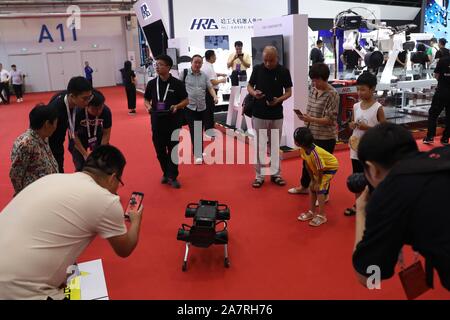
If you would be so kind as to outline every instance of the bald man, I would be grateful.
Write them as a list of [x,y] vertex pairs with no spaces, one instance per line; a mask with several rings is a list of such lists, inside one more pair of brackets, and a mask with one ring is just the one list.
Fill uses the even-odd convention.
[[[257,153],[255,169],[256,173],[256,177],[252,185],[255,188],[259,188],[263,185],[266,175],[270,175],[272,182],[282,187],[286,184],[281,175],[281,171],[279,155],[279,147],[282,133],[283,121],[283,102],[291,97],[292,87],[293,86],[289,70],[279,64],[278,52],[276,48],[272,46],[266,46],[263,52],[263,63],[254,67],[247,87],[249,94],[253,96],[255,101],[252,112],[252,121],[253,127],[256,133],[255,139],[257,147]],[[262,164],[267,162],[265,158],[267,153],[270,157],[270,168]]]

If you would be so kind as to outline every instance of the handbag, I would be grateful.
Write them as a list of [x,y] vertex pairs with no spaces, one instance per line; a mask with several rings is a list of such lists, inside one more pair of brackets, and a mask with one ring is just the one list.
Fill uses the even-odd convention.
[[418,257],[418,253],[415,253],[415,262],[410,266],[405,268],[404,258],[402,249],[399,256],[399,262],[401,269],[399,276],[404,290],[408,300],[413,300],[429,290],[431,289],[427,284],[426,278],[426,274],[422,265]]
[[242,114],[243,114],[251,118],[253,113],[253,107],[255,102],[255,98],[252,95],[248,94],[247,94],[243,101],[243,105]]

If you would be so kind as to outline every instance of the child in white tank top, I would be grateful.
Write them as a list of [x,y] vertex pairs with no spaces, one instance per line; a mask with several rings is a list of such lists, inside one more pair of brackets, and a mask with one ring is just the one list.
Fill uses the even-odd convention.
[[[350,152],[350,156],[352,163],[353,173],[364,172],[364,166],[358,159],[357,150],[359,141],[366,131],[378,124],[386,121],[382,105],[376,101],[374,94],[376,89],[377,81],[376,76],[366,71],[357,78],[357,88],[360,101],[353,106],[352,122],[348,125],[353,129],[353,133],[349,140]],[[355,214],[355,206],[352,207],[345,210],[344,215],[351,216]],[[360,195],[356,194],[356,198]]]

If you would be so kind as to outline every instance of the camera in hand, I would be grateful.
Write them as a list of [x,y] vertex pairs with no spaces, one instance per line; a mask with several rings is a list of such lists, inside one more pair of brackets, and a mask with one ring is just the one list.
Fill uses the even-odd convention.
[[347,188],[353,193],[362,193],[368,184],[368,182],[366,178],[364,173],[355,173],[351,175],[350,175],[347,180]]

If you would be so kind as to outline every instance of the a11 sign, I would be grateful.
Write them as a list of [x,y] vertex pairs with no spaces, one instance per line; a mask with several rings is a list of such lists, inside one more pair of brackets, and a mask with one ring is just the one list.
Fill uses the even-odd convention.
[[[49,40],[50,42],[54,42],[54,40],[48,28],[44,23],[41,28],[39,39],[39,43],[41,43],[45,40]],[[58,24],[56,27],[57,31],[58,29],[60,33],[60,38],[63,43],[65,41],[65,37],[63,24]],[[76,27],[71,27],[73,28],[68,29],[72,31],[72,37],[73,41],[77,41]]]

